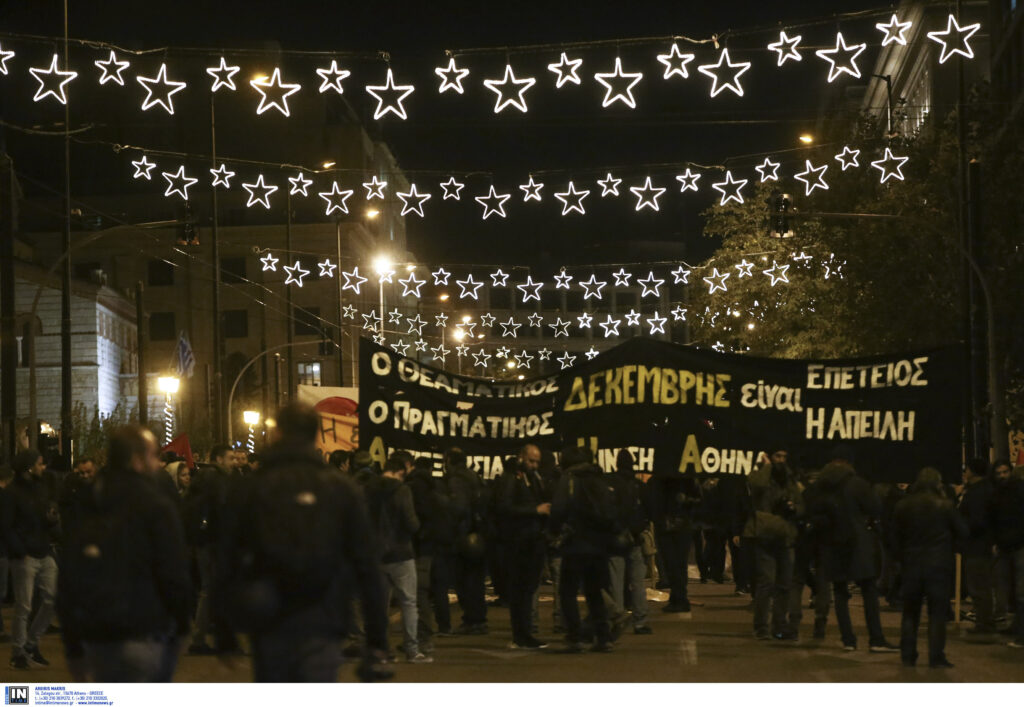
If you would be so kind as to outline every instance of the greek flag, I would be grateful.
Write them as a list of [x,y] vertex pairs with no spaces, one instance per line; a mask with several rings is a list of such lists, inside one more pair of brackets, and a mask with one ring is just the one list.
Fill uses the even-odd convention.
[[192,377],[195,365],[195,358],[188,338],[185,332],[181,330],[176,350],[176,372],[179,377]]

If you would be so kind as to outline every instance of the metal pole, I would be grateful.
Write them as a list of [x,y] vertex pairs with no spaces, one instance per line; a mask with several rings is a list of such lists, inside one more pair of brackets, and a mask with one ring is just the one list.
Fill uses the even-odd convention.
[[[292,286],[285,286],[286,296],[287,315],[285,323],[287,328],[286,337],[287,346],[291,347],[293,343],[294,325],[294,316],[292,294]],[[289,191],[286,203],[286,261],[290,266],[292,262],[292,219],[291,196]],[[291,402],[294,389],[295,366],[289,351],[287,367],[287,400]]]
[[[220,291],[221,273],[219,254],[218,223],[218,198],[217,187],[211,187],[212,213],[211,243],[214,273],[213,282],[212,320],[214,381],[213,390],[213,404],[214,416],[212,428],[216,439],[222,440],[224,425],[222,353]],[[212,166],[216,170],[216,144],[215,93],[211,91],[210,106],[211,144]]]
[[[72,415],[72,402],[73,396],[72,381],[71,310],[71,280],[72,274],[71,247],[70,147],[69,104],[66,100],[64,107],[64,211],[63,252],[65,256],[62,271],[61,316],[61,452],[68,469],[72,468],[72,442],[74,434]],[[69,68],[68,11],[68,0],[64,0],[64,68]]]
[[135,295],[136,301],[137,335],[137,396],[139,412],[139,423],[143,426],[148,426],[148,387],[145,352],[146,348],[145,341],[145,316],[143,300],[143,284],[141,280],[136,283]]
[[342,304],[343,290],[341,271],[342,245],[341,232],[341,221],[340,217],[336,223],[337,267],[336,283],[337,299],[338,335],[336,345],[337,345],[338,365],[338,386],[344,386],[344,359],[342,346],[343,332],[343,302]]
[[[14,188],[13,161],[5,154],[0,154],[0,230],[0,374],[0,416],[2,420],[2,438],[0,444],[4,462],[11,462],[16,451],[17,381],[18,353],[15,326],[14,222]],[[34,321],[27,324],[30,330],[34,329]]]
[[[969,266],[965,265],[962,274],[962,282],[965,312],[963,325],[964,339],[967,345],[966,370],[966,378],[969,382],[965,405],[965,458],[977,457],[979,444],[976,414],[977,399],[976,376],[975,325],[974,311],[975,305],[974,290]],[[956,118],[958,165],[958,214],[959,238],[961,249],[967,253],[969,257],[973,257],[973,248],[967,226],[967,171],[964,68],[963,57],[957,57],[957,105]],[[957,0],[956,5],[957,16],[962,16],[962,1]]]

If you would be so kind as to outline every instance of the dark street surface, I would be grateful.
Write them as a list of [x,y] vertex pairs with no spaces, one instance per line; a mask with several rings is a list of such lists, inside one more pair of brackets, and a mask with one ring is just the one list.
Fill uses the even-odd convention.
[[[732,585],[690,583],[691,600],[705,605],[693,607],[692,616],[661,613],[665,601],[651,601],[653,635],[634,635],[629,627],[610,654],[561,654],[562,636],[552,632],[550,585],[542,589],[539,636],[551,643],[547,650],[536,652],[511,651],[506,648],[510,640],[508,609],[489,607],[490,634],[436,639],[435,663],[420,665],[397,663],[395,681],[408,682],[947,682],[1024,682],[1024,651],[1005,647],[1008,637],[1000,636],[997,642],[982,644],[959,637],[957,628],[950,623],[947,653],[955,669],[902,668],[898,654],[869,654],[861,604],[855,595],[850,607],[860,643],[857,652],[843,651],[833,614],[825,641],[810,640],[813,612],[805,610],[800,641],[754,641],[748,597],[734,596]],[[239,656],[230,666],[213,657],[182,656],[175,680],[179,682],[231,682],[251,680],[248,658]],[[41,649],[53,664],[50,668],[34,668],[26,673],[13,673],[3,661],[4,678],[28,682],[68,682],[59,635],[47,635]],[[900,613],[883,609],[882,619],[889,642],[898,643]],[[392,645],[401,644],[397,613],[392,616]],[[354,680],[352,665],[345,665],[339,678],[344,681]],[[918,650],[924,651],[926,622],[923,618]],[[453,624],[461,612],[453,605]],[[10,607],[4,609],[5,622],[9,620]]]

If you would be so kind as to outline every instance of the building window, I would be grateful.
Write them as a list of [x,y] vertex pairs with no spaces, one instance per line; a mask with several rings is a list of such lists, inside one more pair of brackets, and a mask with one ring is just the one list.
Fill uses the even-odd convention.
[[320,311],[320,307],[310,307],[304,308],[298,307],[294,309],[294,335],[298,336],[300,335],[323,336],[323,329],[322,324],[319,319]]
[[241,284],[246,282],[246,259],[243,257],[230,257],[228,258],[221,258],[220,263],[222,282],[226,284]]
[[321,366],[320,362],[300,362],[298,365],[298,383],[302,385],[321,386]]
[[148,286],[170,286],[174,284],[174,265],[164,260],[154,259],[149,261],[148,266]]
[[243,309],[241,310],[227,310],[223,312],[222,326],[225,338],[248,338],[248,311]]
[[175,317],[175,312],[154,312],[149,315],[149,335],[151,341],[165,341],[174,340],[176,336]]

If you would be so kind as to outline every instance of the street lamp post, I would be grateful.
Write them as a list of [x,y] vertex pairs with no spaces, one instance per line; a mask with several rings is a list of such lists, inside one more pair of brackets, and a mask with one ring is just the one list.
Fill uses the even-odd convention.
[[255,452],[255,426],[260,422],[260,413],[257,411],[247,410],[243,412],[243,420],[248,426],[247,451],[251,454]]
[[385,303],[384,299],[383,278],[391,269],[392,265],[391,259],[385,255],[380,255],[374,259],[373,264],[374,269],[378,276],[379,294],[379,316],[380,324],[378,333],[384,335],[384,309]]
[[173,437],[173,412],[172,395],[178,392],[180,384],[180,380],[176,377],[170,376],[158,377],[158,389],[165,394],[164,418],[165,436],[165,446],[169,445]]

